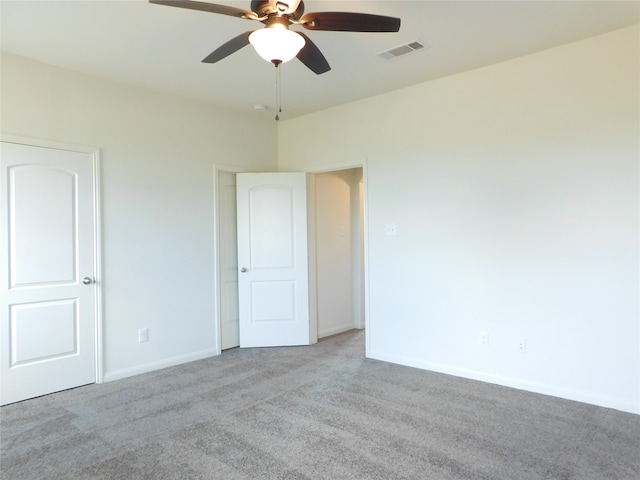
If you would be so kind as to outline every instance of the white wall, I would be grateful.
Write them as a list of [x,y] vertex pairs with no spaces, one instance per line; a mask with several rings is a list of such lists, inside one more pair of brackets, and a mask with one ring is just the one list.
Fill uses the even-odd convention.
[[[105,379],[112,379],[215,354],[217,347],[214,296],[214,252],[213,167],[215,163],[263,170],[276,169],[275,123],[219,110],[201,103],[139,89],[48,66],[10,55],[2,55],[1,97],[2,133],[74,144],[94,146],[101,148],[102,182],[104,321],[104,351]],[[137,329],[149,327],[149,342],[140,345],[137,340]]]
[[[368,261],[368,353],[370,357],[478,379],[640,413],[639,236],[639,28],[635,26],[568,45],[281,123],[278,137],[279,169],[317,170],[330,164],[367,161]],[[323,148],[300,155],[296,145],[322,142]],[[384,235],[385,223],[397,223],[397,237]],[[489,332],[489,347],[480,347],[479,332]],[[519,339],[526,339],[527,352],[516,351]]]

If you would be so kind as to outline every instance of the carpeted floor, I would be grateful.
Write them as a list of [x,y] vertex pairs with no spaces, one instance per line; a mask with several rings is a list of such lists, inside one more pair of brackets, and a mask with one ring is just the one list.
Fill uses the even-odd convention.
[[550,397],[371,360],[364,359],[364,332],[355,331],[330,338],[310,347],[235,349],[221,356],[110,383],[79,388],[0,408],[2,480],[147,479],[153,480],[204,479],[391,479],[516,479],[637,480],[640,476],[640,416]]

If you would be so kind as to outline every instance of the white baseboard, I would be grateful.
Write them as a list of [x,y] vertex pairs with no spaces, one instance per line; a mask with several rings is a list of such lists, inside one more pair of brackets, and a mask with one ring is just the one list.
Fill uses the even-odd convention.
[[561,398],[613,409],[636,414],[640,414],[640,405],[632,401],[609,397],[589,392],[574,390],[547,384],[543,384],[512,377],[507,377],[496,375],[486,372],[465,369],[453,366],[426,362],[412,358],[387,354],[388,353],[375,352],[367,352],[367,358],[374,359],[449,375],[490,383],[522,390]]
[[104,382],[108,382],[158,370],[165,368],[179,365],[215,356],[219,354],[216,350],[211,349],[201,351],[148,363],[110,372],[105,372],[103,379]]
[[352,324],[347,324],[340,326],[331,328],[331,329],[322,330],[318,332],[318,338],[322,338],[352,330],[355,328]]

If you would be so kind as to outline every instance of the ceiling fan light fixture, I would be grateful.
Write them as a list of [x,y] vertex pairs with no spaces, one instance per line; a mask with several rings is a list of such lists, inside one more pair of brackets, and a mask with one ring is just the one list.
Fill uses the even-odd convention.
[[294,58],[305,45],[305,40],[302,36],[295,32],[290,30],[284,25],[280,23],[275,23],[262,29],[255,31],[249,35],[249,41],[260,56],[267,61],[276,64],[284,63]]

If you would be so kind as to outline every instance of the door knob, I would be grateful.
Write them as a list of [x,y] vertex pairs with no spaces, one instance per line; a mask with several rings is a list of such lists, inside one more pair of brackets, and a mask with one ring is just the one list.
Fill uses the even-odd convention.
[[243,273],[247,272],[249,270],[245,267],[242,267],[240,271]]
[[84,277],[82,282],[83,282],[84,285],[88,285],[93,283],[93,279],[89,277]]

